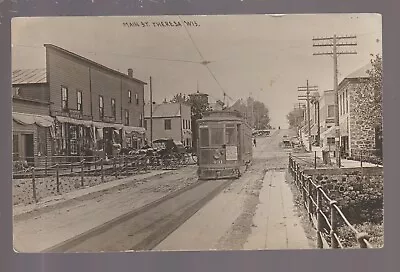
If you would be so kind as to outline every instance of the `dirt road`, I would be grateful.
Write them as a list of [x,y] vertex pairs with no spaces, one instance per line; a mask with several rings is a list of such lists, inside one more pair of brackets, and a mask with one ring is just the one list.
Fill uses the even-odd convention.
[[290,189],[285,180],[285,173],[287,169],[289,150],[281,149],[280,144],[284,135],[292,136],[294,132],[283,130],[275,131],[270,137],[257,139],[257,146],[254,150],[254,162],[251,168],[239,179],[235,181],[157,246],[152,250],[206,250],[213,249],[217,250],[248,249],[283,249],[310,248],[310,242],[306,237],[300,221],[294,210],[294,206]]

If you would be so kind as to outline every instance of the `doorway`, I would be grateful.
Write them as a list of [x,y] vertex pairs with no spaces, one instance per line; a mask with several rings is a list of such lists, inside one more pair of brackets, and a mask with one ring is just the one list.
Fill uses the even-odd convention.
[[23,146],[22,150],[24,151],[24,156],[29,165],[32,165],[34,162],[34,139],[33,134],[22,134],[22,142]]

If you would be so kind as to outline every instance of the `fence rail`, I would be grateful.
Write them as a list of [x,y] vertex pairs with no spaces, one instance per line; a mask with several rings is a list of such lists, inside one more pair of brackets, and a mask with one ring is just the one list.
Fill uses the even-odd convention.
[[[306,175],[301,169],[299,164],[295,161],[291,155],[289,155],[289,173],[293,176],[295,185],[301,193],[302,197],[302,203],[307,211],[309,219],[313,224],[317,231],[317,248],[324,248],[324,244],[331,248],[344,248],[337,233],[338,223],[338,219],[341,218],[344,222],[353,232],[360,248],[373,248],[369,241],[369,235],[363,232],[359,232],[349,221],[342,212],[336,201],[331,199],[322,188],[322,186],[315,183],[311,176]],[[324,230],[328,228],[330,240],[330,246],[324,236]],[[328,210],[327,215],[323,210]]]
[[85,187],[85,179],[91,177],[100,177],[101,184],[105,182],[105,177],[113,178],[117,178],[121,176],[129,176],[153,170],[172,170],[195,163],[190,154],[185,154],[179,157],[173,156],[159,157],[161,156],[150,156],[143,153],[138,155],[121,155],[113,157],[108,160],[102,158],[98,159],[91,157],[83,157],[79,162],[63,163],[57,163],[51,166],[39,167],[27,167],[22,170],[13,172],[13,179],[17,181],[18,179],[31,180],[31,189],[33,201],[37,203],[40,199],[37,188],[37,183],[40,178],[51,178],[55,184],[57,194],[60,194],[61,181],[61,177],[78,177],[81,187]]

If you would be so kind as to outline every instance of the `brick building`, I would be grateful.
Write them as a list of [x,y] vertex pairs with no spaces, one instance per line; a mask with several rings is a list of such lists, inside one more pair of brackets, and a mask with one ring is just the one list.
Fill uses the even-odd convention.
[[[185,146],[192,147],[192,137],[191,110],[190,106],[180,103],[162,103],[153,105],[153,130],[152,128],[153,135],[152,137],[153,141],[159,139],[173,139],[174,141],[181,142]],[[145,118],[146,138],[151,139],[150,105],[145,105]]]
[[[13,86],[21,89],[20,93],[23,97],[31,99],[40,99],[47,102],[49,115],[55,118],[54,131],[51,147],[51,155],[83,155],[87,149],[101,150],[111,156],[116,143],[124,147],[137,147],[144,144],[143,114],[144,110],[144,87],[146,83],[133,77],[133,72],[130,68],[127,74],[111,69],[93,61],[54,45],[46,44],[46,68],[39,70],[43,73],[40,83],[27,82],[23,84],[17,81],[13,82]],[[14,71],[12,76],[16,78],[18,71]]]

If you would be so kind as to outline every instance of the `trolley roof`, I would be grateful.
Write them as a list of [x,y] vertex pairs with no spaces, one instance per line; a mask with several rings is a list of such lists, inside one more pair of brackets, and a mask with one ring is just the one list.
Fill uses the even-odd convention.
[[229,111],[224,110],[220,111],[212,111],[204,113],[204,117],[203,118],[198,120],[198,122],[207,121],[239,121],[244,122],[245,120],[239,112],[233,111]]

